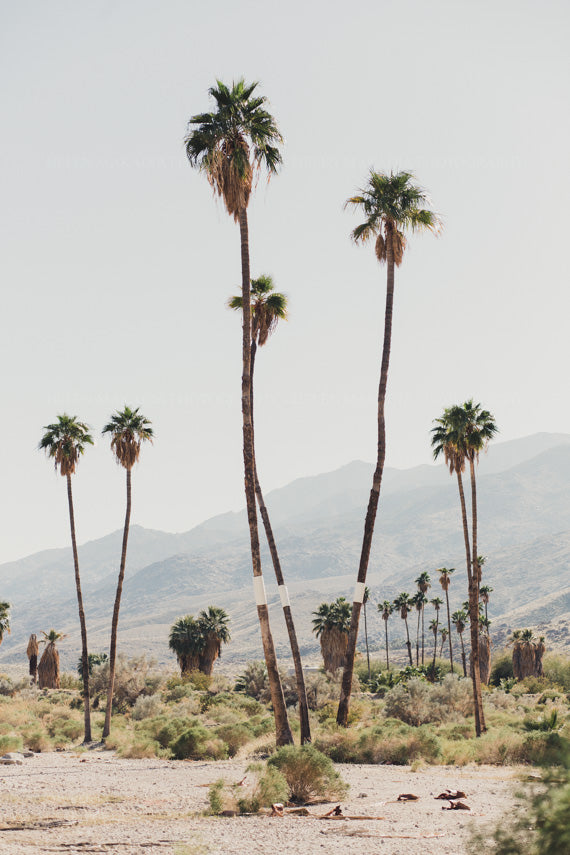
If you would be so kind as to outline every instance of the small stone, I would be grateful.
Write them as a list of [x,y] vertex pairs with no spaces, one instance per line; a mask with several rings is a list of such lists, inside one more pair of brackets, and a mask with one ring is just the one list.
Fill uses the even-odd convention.
[[368,794],[363,792],[362,792],[358,794],[357,798],[364,798],[368,797]]
[[24,756],[20,753],[15,753],[11,752],[3,755],[0,759],[0,763],[4,765],[23,765]]
[[25,750],[21,752],[23,757],[26,758],[30,758],[35,756],[34,752],[30,750]]

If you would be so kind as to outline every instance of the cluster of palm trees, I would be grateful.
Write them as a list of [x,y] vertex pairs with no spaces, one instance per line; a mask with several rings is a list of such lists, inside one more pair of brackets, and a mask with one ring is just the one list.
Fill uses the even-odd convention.
[[[250,271],[248,205],[256,179],[262,169],[270,176],[276,173],[283,160],[280,149],[283,139],[273,116],[267,110],[267,99],[257,93],[258,84],[241,79],[229,86],[220,81],[208,91],[214,103],[214,110],[191,117],[185,144],[189,164],[201,170],[240,230],[241,270],[241,295],[230,300],[230,306],[242,312],[242,422],[245,489],[255,597],[275,719],[277,745],[292,742],[270,626],[260,553],[257,505],[264,524],[290,638],[300,704],[302,742],[310,741],[305,688],[289,599],[259,481],[255,456],[253,413],[253,371],[257,347],[263,344],[280,318],[286,317],[286,304],[281,295],[269,299],[272,290],[265,278],[252,279]],[[377,262],[386,265],[387,279],[383,342],[377,409],[377,457],[365,519],[362,545],[347,637],[337,723],[347,727],[360,615],[365,602],[367,573],[383,475],[386,451],[385,406],[391,345],[395,268],[401,266],[407,245],[407,233],[419,231],[439,232],[442,221],[431,208],[426,192],[416,184],[412,172],[384,173],[371,169],[365,186],[345,204],[361,210],[364,220],[351,231],[355,243],[373,242]],[[472,480],[472,556],[465,526],[472,635],[472,650],[477,734],[484,729],[478,662],[478,593],[481,569],[477,563],[477,520],[474,464],[479,453],[496,431],[489,413],[472,402],[445,410],[433,435],[434,454],[444,453],[451,472],[458,473],[463,512],[465,506],[460,476],[469,460]],[[450,618],[448,609],[448,636],[450,636]]]
[[[48,457],[53,460],[55,468],[67,482],[68,505],[78,607],[81,633],[84,710],[84,742],[91,742],[91,730],[89,690],[89,660],[86,621],[81,586],[71,477],[76,471],[80,459],[87,447],[94,442],[88,425],[77,418],[64,413],[57,416],[57,421],[44,427],[45,432],[39,444],[39,449],[45,451]],[[138,461],[142,443],[153,439],[153,431],[150,421],[139,412],[139,408],[132,409],[126,405],[122,410],[116,411],[102,430],[102,435],[110,437],[112,452],[118,465],[126,470],[126,508],[116,593],[112,620],[109,662],[110,666],[105,721],[103,731],[104,739],[110,732],[116,661],[116,652],[119,612],[125,571],[131,511],[131,475],[134,464]]]
[[197,618],[187,615],[176,620],[171,628],[169,636],[169,647],[175,654],[183,676],[198,670],[210,677],[214,664],[221,654],[221,646],[228,643],[230,639],[229,625],[229,618],[224,609],[210,605],[206,610],[201,611]]

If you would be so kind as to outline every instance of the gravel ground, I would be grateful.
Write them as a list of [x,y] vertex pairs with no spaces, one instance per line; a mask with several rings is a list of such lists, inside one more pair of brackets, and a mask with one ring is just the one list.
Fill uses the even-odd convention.
[[[40,853],[161,853],[165,855],[232,855],[236,853],[266,853],[281,855],[325,852],[329,855],[378,852],[389,855],[463,855],[471,824],[492,827],[513,801],[513,791],[521,770],[497,767],[432,767],[413,772],[408,767],[339,765],[342,776],[350,785],[350,793],[342,805],[344,813],[383,818],[366,820],[321,820],[311,817],[209,817],[200,815],[207,807],[207,785],[223,776],[229,781],[240,781],[248,762],[232,761],[211,763],[120,759],[106,751],[40,754],[25,760],[22,766],[0,766],[0,854],[29,855]],[[464,790],[471,811],[445,811],[434,796],[447,788]],[[420,797],[417,802],[395,802],[399,793],[414,793]],[[332,806],[320,805],[310,808],[316,814],[323,814]],[[18,822],[22,828],[5,830]]]

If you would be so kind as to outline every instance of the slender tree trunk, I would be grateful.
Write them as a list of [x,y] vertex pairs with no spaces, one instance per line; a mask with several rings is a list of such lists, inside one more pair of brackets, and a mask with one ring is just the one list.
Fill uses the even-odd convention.
[[365,640],[367,660],[368,676],[368,680],[371,681],[371,673],[370,662],[369,649],[367,629],[367,624],[366,603],[363,604],[364,618]]
[[255,493],[265,531],[267,541],[282,602],[284,616],[289,638],[294,666],[299,707],[301,738],[301,744],[311,743],[311,737],[306,690],[299,647],[287,591],[285,585],[275,540],[269,516],[258,477],[255,454],[255,438],[253,385],[256,351],[257,347],[256,342],[252,340],[251,347],[251,386],[250,393],[254,466]]
[[439,613],[440,612],[436,611],[436,626],[434,636],[434,645],[433,666],[434,676],[435,674],[435,669],[437,649],[437,638],[439,619]]
[[71,475],[67,473],[67,488],[70,524],[73,557],[81,636],[82,646],[83,697],[84,701],[84,743],[92,741],[90,713],[89,680],[89,666],[86,624],[80,580],[78,554],[76,540]]
[[409,633],[407,618],[405,620],[405,624],[407,636],[407,643],[406,641],[407,646],[410,665],[411,666],[413,667],[413,661],[411,649],[411,643]]
[[449,599],[448,588],[445,589],[446,598],[446,602],[448,623],[448,632],[449,652],[451,673],[454,674],[453,657],[452,644],[451,625],[450,608]]
[[[419,666],[419,644],[420,630],[421,610],[419,610],[418,613],[417,625],[416,646],[416,666]],[[423,610],[423,605],[422,608]]]
[[440,660],[443,656],[443,649],[445,641],[445,639],[443,635],[441,635],[440,655]]
[[[477,642],[478,616],[476,615],[474,629],[472,618],[472,576],[470,543],[465,498],[461,473],[458,469],[457,476],[461,508],[466,556],[468,583],[470,626],[472,649],[477,647]],[[473,686],[474,710],[476,736],[480,736],[482,731],[481,722],[480,703],[482,704],[479,669],[473,666],[473,652],[472,654],[472,661],[471,674]],[[463,652],[465,671],[465,655]]]
[[388,672],[390,670],[389,665],[389,648],[387,619],[385,622],[385,626],[386,648],[386,658],[387,668]]
[[394,262],[392,242],[392,233],[386,234],[387,267],[387,284],[383,348],[378,399],[378,424],[377,461],[365,521],[363,541],[357,580],[359,590],[353,602],[347,649],[341,687],[341,692],[337,716],[337,724],[348,727],[348,714],[351,691],[360,613],[364,591],[382,480],[386,449],[385,426],[385,403],[391,343],[394,285]]
[[122,592],[126,563],[127,548],[131,513],[131,469],[126,469],[126,509],[122,545],[120,567],[118,579],[112,620],[109,662],[109,677],[105,719],[102,737],[107,738],[110,734],[116,663],[116,653],[119,615]]
[[422,651],[422,667],[424,664],[424,660],[425,638],[424,620],[425,612],[425,605],[422,605],[421,621],[422,625],[422,643],[421,647]]
[[462,651],[462,660],[464,675],[464,677],[467,677],[466,659],[465,648],[464,649],[463,635],[462,633],[458,633],[460,634],[460,638]]
[[275,722],[277,746],[292,744],[293,740],[289,724],[270,625],[261,565],[255,493],[255,468],[251,403],[251,322],[249,245],[247,212],[244,207],[239,214],[241,249],[242,283],[242,309],[243,323],[242,356],[243,363],[242,384],[243,446],[245,493],[250,540],[256,602]]
[[471,619],[472,661],[472,669],[476,674],[480,723],[481,732],[486,732],[486,727],[482,699],[479,653],[479,601],[480,571],[477,548],[477,535],[478,531],[477,512],[476,483],[474,461],[470,459],[471,494],[472,506],[472,570],[470,604]]

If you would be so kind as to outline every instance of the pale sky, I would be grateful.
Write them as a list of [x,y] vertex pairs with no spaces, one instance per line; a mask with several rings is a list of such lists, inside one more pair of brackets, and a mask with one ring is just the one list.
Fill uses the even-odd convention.
[[[375,459],[376,403],[386,278],[370,247],[353,247],[348,235],[359,219],[342,205],[366,180],[368,170],[410,169],[428,191],[446,226],[442,237],[413,237],[396,279],[393,343],[387,403],[388,465],[404,468],[430,461],[429,428],[443,407],[474,396],[495,414],[504,440],[540,431],[570,431],[567,259],[570,129],[567,105],[570,8],[566,2],[419,0],[300,3],[121,0],[0,2],[1,146],[2,384],[3,419],[0,562],[69,542],[65,486],[36,449],[43,427],[63,411],[80,416],[98,433],[113,409],[136,405],[155,425],[156,443],[145,450],[134,474],[133,522],[162,530],[185,531],[212,514],[243,506],[240,393],[241,341],[240,320],[223,305],[240,283],[239,231],[185,158],[183,140],[189,116],[210,109],[207,91],[216,78],[258,80],[285,138],[283,170],[267,187],[261,180],[249,209],[252,275],[269,272],[290,300],[290,317],[259,355],[256,372],[256,434],[259,472],[266,492],[297,477],[334,469],[354,459]],[[124,475],[114,464],[105,440],[83,459],[74,482],[79,542],[93,539],[123,526]]]

